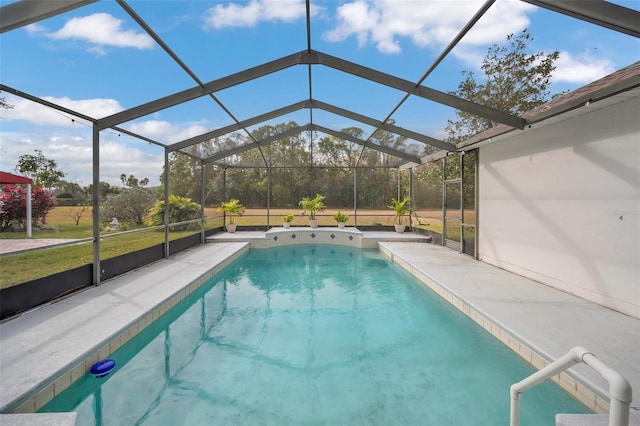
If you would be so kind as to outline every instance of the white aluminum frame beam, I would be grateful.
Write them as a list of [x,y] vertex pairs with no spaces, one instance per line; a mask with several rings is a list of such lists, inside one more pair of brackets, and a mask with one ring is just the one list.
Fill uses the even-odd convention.
[[522,0],[522,1],[562,14],[632,36],[640,38],[640,12],[632,9],[602,0]]

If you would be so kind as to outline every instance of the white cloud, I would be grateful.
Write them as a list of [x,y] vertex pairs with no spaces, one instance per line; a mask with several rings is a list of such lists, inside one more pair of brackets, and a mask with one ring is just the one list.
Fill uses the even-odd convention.
[[344,40],[350,36],[355,35],[358,41],[358,46],[363,47],[367,45],[374,29],[376,25],[381,19],[380,12],[367,2],[362,0],[359,0],[336,7],[336,12],[338,23],[337,27],[332,30],[325,33],[324,36],[327,40],[339,42]]
[[35,23],[25,26],[25,30],[29,33],[35,34],[40,33],[46,31],[44,26],[43,26],[38,23]]
[[[404,37],[420,47],[433,46],[440,47],[449,43],[484,2],[480,0],[445,2],[424,2],[389,0],[355,0],[338,6],[336,10],[337,26],[323,34],[324,38],[329,41],[340,42],[354,35],[358,41],[359,47],[364,47],[370,42],[374,43],[381,53],[400,53],[402,49],[399,41]],[[496,3],[474,27],[461,44],[484,45],[504,40],[506,35],[522,30],[530,23],[525,13],[536,8],[517,0],[504,0]],[[456,13],[451,13],[451,8],[455,8]]]
[[[55,161],[59,169],[65,173],[65,180],[72,181],[85,186],[92,183],[92,164],[93,160],[91,132],[87,131],[81,135],[69,132],[61,133],[59,129],[39,128],[30,133],[12,132],[3,132],[0,136],[0,169],[11,172],[15,167],[20,156],[24,154],[33,154],[35,149],[41,150],[44,156]],[[149,178],[152,186],[159,184],[159,177],[162,172],[164,157],[162,149],[158,148],[149,149],[147,143],[142,143],[128,137],[119,138],[116,134],[102,133],[100,148],[100,180],[108,182],[113,185],[118,185],[120,181],[119,177],[121,173],[132,174],[139,178]]]
[[[13,109],[8,109],[3,111],[3,115],[6,120],[24,120],[39,125],[72,126],[79,122],[85,124],[90,124],[83,120],[69,115],[25,99],[19,98],[6,99],[9,104],[13,105]],[[67,97],[60,98],[48,97],[43,97],[44,100],[83,114],[93,118],[100,118],[111,115],[124,109],[117,100],[100,98],[94,99],[74,100]]]
[[190,124],[185,127],[177,126],[166,121],[158,120],[151,120],[135,123],[129,126],[128,130],[143,136],[168,144],[178,142],[207,132],[209,129],[199,124]]
[[[45,157],[55,160],[61,170],[66,174],[65,179],[84,185],[90,184],[92,180],[92,132],[89,124],[78,118],[73,123],[71,117],[30,101],[8,95],[7,101],[14,109],[3,110],[3,129],[0,133],[0,170],[13,171],[20,155],[31,153],[36,149],[42,150]],[[158,185],[163,163],[163,149],[125,135],[120,136],[111,130],[101,132],[100,151],[100,180],[116,185],[120,182],[119,177],[121,173],[132,174],[140,178],[148,177],[153,185]],[[124,109],[117,101],[112,99],[96,99],[74,100],[67,98],[47,97],[43,99],[98,118],[113,114]],[[146,125],[151,132],[148,136],[158,136],[161,141],[170,138],[185,138],[207,131],[205,127],[195,124],[189,124],[183,129],[165,122],[163,125]],[[27,126],[21,126],[16,120],[23,120],[32,123]]]
[[553,81],[557,83],[564,82],[578,84],[587,84],[614,72],[614,65],[609,59],[601,59],[595,58],[587,53],[574,56],[569,52],[565,51],[561,51],[556,62],[556,70],[552,73]]
[[101,46],[99,46],[95,45],[97,46],[92,46],[87,49],[88,52],[96,54],[98,56],[105,56],[107,53],[105,49]]
[[[229,3],[226,5],[219,4],[209,9],[206,14],[205,19],[205,29],[219,29],[227,27],[252,27],[263,21],[267,22],[269,21],[292,22],[298,19],[305,17],[306,13],[305,4],[303,0],[253,0],[248,3],[239,4],[235,3]],[[316,14],[319,8],[312,5],[311,13]]]
[[107,140],[101,143],[100,151],[101,155],[101,162],[100,166],[101,174],[101,180],[107,181],[111,184],[120,184],[119,176],[123,173],[130,175],[132,174],[140,179],[144,178],[148,178],[152,186],[158,185],[160,182],[159,178],[162,172],[164,161],[164,152],[159,148],[147,151],[115,140],[111,141]]
[[154,47],[154,42],[152,38],[145,33],[132,30],[124,30],[122,27],[123,21],[107,13],[98,13],[83,17],[75,17],[66,22],[64,26],[59,30],[55,32],[46,34],[49,38],[59,40],[72,39],[85,41],[98,46],[131,47],[139,49],[149,49]]
[[[37,149],[42,150],[45,156],[56,161],[62,171],[67,174],[66,179],[83,181],[85,185],[91,183],[92,144],[90,124],[78,118],[71,122],[71,116],[33,102],[8,95],[7,101],[14,109],[3,110],[3,119],[5,127],[0,135],[0,169],[9,171],[14,169],[19,156]],[[138,177],[147,177],[153,181],[162,173],[163,152],[161,148],[157,147],[148,148],[150,144],[125,135],[120,136],[111,130],[101,132],[101,179],[117,185],[121,173],[133,174]],[[127,129],[162,143],[172,143],[205,133],[211,129],[199,123],[174,124],[161,120],[149,120],[131,124]],[[45,97],[46,100],[95,118],[101,118],[123,110],[122,106],[114,99],[97,99],[75,100],[64,98]],[[30,131],[11,131],[8,125],[17,120],[23,120],[33,124],[29,126]]]
[[476,46],[486,47],[489,44],[505,42],[507,35],[518,33],[529,26],[531,22],[527,14],[535,11],[536,7],[519,0],[502,0],[495,3],[462,40],[461,45]]

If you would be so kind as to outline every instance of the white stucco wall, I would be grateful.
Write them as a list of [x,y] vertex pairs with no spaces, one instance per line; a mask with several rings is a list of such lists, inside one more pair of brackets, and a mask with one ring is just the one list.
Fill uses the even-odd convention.
[[554,124],[526,130],[513,137],[481,147],[479,153],[479,256],[482,260],[640,319],[640,98],[636,97],[601,109],[597,103],[582,109],[582,114]]

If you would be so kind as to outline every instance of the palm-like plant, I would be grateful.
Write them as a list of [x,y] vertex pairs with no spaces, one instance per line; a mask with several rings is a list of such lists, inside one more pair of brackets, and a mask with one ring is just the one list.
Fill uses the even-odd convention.
[[231,199],[228,201],[222,202],[220,206],[217,209],[218,212],[223,212],[229,216],[229,223],[234,225],[234,216],[241,216],[244,212],[245,207],[242,205],[238,199]]
[[326,207],[324,203],[325,196],[317,194],[315,198],[305,197],[298,203],[303,209],[303,215],[308,213],[310,220],[315,220],[316,213],[324,211]]
[[410,197],[406,197],[400,201],[392,197],[392,204],[388,206],[390,208],[395,211],[399,226],[401,224],[401,220],[402,216],[406,215],[412,209],[406,204],[410,201]]

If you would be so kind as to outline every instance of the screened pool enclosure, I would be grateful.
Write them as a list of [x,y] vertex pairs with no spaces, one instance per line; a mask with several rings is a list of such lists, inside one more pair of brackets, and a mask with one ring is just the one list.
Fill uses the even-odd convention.
[[[112,155],[106,144],[114,139],[163,153],[161,184],[164,201],[176,193],[201,205],[198,214],[172,219],[165,201],[164,224],[135,232],[164,230],[162,252],[165,257],[185,246],[203,243],[207,235],[222,230],[225,218],[215,211],[222,201],[236,198],[248,209],[237,221],[241,230],[264,230],[281,225],[281,215],[295,213],[293,226],[307,226],[298,201],[322,193],[328,208],[320,216],[321,226],[336,226],[332,215],[339,210],[350,216],[347,226],[390,231],[397,218],[388,207],[394,199],[410,198],[410,213],[400,219],[414,231],[434,235],[434,241],[475,257],[477,253],[478,153],[474,145],[510,132],[523,131],[539,122],[577,107],[570,102],[556,104],[529,117],[473,102],[451,94],[456,88],[440,83],[474,28],[485,29],[506,2],[488,1],[463,8],[464,19],[438,54],[415,56],[415,73],[395,71],[392,58],[383,70],[333,55],[332,48],[313,26],[322,16],[312,1],[299,2],[301,19],[290,28],[295,37],[288,36],[274,45],[266,34],[255,35],[250,46],[238,46],[235,57],[215,57],[215,43],[234,43],[234,35],[193,39],[188,46],[180,45],[174,31],[158,24],[153,2],[69,0],[52,2],[12,2],[0,8],[3,48],[9,48],[12,33],[30,26],[92,13],[111,13],[152,41],[154,53],[140,53],[140,63],[122,63],[122,78],[136,80],[138,102],[101,116],[90,116],[80,105],[55,102],[44,96],[63,76],[52,71],[51,82],[21,82],[17,79],[3,80],[0,89],[13,100],[27,101],[32,108],[44,107],[78,125],[79,136],[91,142],[92,164],[86,166],[92,176],[92,188],[100,188],[105,158]],[[524,2],[539,9],[535,19],[577,20],[585,29],[603,31],[624,39],[639,37],[640,12],[614,3],[532,0]],[[101,274],[101,262],[106,261],[103,245],[132,231],[105,234],[103,225],[111,219],[100,216],[104,201],[98,190],[92,193],[93,231],[88,243],[92,244],[93,259],[90,266],[93,285],[108,277]],[[146,131],[145,125],[157,116],[189,115],[194,122],[205,117],[214,128],[168,136]],[[490,122],[490,130],[467,141],[450,142],[444,132],[446,120],[458,111]],[[99,64],[90,63],[96,72],[87,75],[91,96],[117,98],[124,88],[100,86]],[[135,72],[157,66],[171,68],[176,79],[155,81],[151,71],[145,79]],[[253,106],[239,110],[238,99],[250,99]],[[618,89],[612,88],[596,95],[604,97]],[[28,57],[21,64],[8,66],[30,67]],[[420,128],[411,128],[417,115]]]

